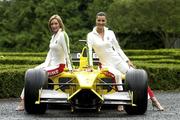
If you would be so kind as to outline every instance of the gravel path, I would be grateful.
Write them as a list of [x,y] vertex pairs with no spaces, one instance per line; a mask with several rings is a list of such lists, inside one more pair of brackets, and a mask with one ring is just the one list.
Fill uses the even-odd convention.
[[152,120],[180,120],[180,92],[155,92],[155,93],[157,97],[165,108],[165,111],[162,112],[152,108],[150,99],[148,105],[148,109],[145,115],[131,116],[127,114],[125,113],[127,112],[117,112],[115,107],[107,108],[108,107],[102,108],[103,109],[99,113],[91,111],[80,111],[75,113],[71,113],[69,109],[62,106],[62,108],[58,108],[51,109],[53,108],[48,109],[45,114],[41,115],[30,115],[26,114],[28,113],[15,111],[15,107],[16,108],[19,101],[19,99],[0,99],[0,120],[33,120],[31,119],[38,120],[61,120],[59,119],[66,120],[86,120],[84,119],[91,120],[147,120],[145,119]]

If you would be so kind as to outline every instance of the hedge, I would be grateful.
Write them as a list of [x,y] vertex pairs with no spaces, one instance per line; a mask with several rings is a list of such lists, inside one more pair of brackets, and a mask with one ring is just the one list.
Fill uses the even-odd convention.
[[9,70],[1,72],[0,73],[0,98],[16,97],[18,97],[20,94],[22,90],[24,82],[24,74],[25,74],[24,70],[11,70],[7,71]]
[[145,64],[143,65],[138,65],[137,68],[141,68],[146,70],[148,74],[149,78],[149,85],[150,85],[152,89],[159,90],[180,90],[180,65],[176,66],[173,64],[162,64],[164,65],[159,64],[155,65],[156,64],[148,64],[150,65]]
[[[127,50],[125,51],[128,56],[137,68],[146,70],[149,76],[149,85],[150,85],[152,89],[159,90],[180,90],[180,50],[178,49],[162,49],[158,50]],[[45,58],[46,54],[47,53],[6,53],[0,52],[0,98],[17,97],[19,97],[20,94],[24,85],[24,75],[26,70],[30,68],[32,68],[43,62]]]
[[[141,68],[146,70],[149,76],[149,85],[153,88],[151,89],[162,90],[176,90],[180,89],[180,67],[173,67],[169,68],[168,65],[164,65],[164,67],[160,65],[155,67],[156,66],[144,65],[146,66],[141,65],[137,65],[137,68],[141,69]],[[16,97],[20,97],[19,96],[22,90],[24,83],[24,76],[26,69],[27,71],[27,65],[26,68],[24,66],[18,65],[19,66],[14,66],[14,68],[12,69],[6,69],[2,71],[0,71],[0,98]],[[29,65],[28,68],[32,68],[35,66]]]

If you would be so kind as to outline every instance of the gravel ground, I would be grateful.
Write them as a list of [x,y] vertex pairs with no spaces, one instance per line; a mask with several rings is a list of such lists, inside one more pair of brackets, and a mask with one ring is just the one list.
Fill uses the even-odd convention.
[[69,108],[65,108],[65,106],[62,106],[62,108],[56,108],[52,107],[47,110],[45,114],[41,115],[28,115],[28,114],[24,112],[14,111],[18,104],[19,100],[20,99],[0,99],[0,120],[33,120],[31,119],[38,120],[57,120],[55,119],[61,120],[59,119],[68,120],[83,120],[85,119],[90,120],[94,119],[95,120],[147,120],[145,119],[152,120],[180,120],[180,92],[159,92],[155,92],[157,98],[158,98],[161,103],[165,108],[165,111],[157,111],[157,109],[153,109],[152,104],[151,106],[151,101],[149,100],[147,113],[143,115],[134,116],[126,114],[126,112],[118,112],[115,107],[111,107],[111,108],[108,107],[102,108],[101,112],[98,113],[93,111],[81,111],[73,113],[71,113]]

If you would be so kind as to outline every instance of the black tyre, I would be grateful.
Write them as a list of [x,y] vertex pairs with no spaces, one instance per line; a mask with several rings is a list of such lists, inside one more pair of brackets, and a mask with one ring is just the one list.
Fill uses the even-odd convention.
[[125,108],[124,108],[127,113],[131,115],[140,115],[144,114],[147,110],[147,105],[148,101],[147,96],[147,88],[148,76],[146,72],[146,71],[138,69],[134,69],[136,70],[129,71],[126,75],[126,84],[125,89],[128,90],[133,91],[133,103],[137,105],[136,106],[126,105]]
[[44,89],[47,88],[47,84],[48,78],[47,72],[41,69],[30,69],[26,71],[25,78],[25,89],[24,96],[25,94],[24,99],[25,109],[27,113],[32,114],[41,114],[45,113],[47,106],[47,104],[35,104],[35,101],[37,101],[39,96],[39,89],[42,88]]

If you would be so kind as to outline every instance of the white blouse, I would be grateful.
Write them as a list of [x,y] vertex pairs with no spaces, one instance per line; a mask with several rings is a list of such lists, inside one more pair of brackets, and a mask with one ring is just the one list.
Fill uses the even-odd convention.
[[66,66],[70,69],[68,70],[72,70],[71,62],[70,57],[69,42],[69,38],[67,34],[66,34],[64,30],[63,32],[61,29],[55,34],[53,34],[51,39],[50,42],[49,48],[50,48],[47,54],[47,56],[45,62],[35,68],[41,68],[53,66],[58,66],[60,64],[66,64]]
[[97,32],[95,27],[92,32],[88,33],[87,37],[88,51],[88,56],[89,65],[92,66],[93,66],[92,49],[92,47],[99,58],[100,61],[102,65],[107,66],[115,66],[122,62],[123,61],[127,61],[129,60],[127,56],[124,53],[120,47],[116,39],[114,32],[110,30],[107,29],[109,28],[104,27],[104,38],[102,39],[100,35]]

